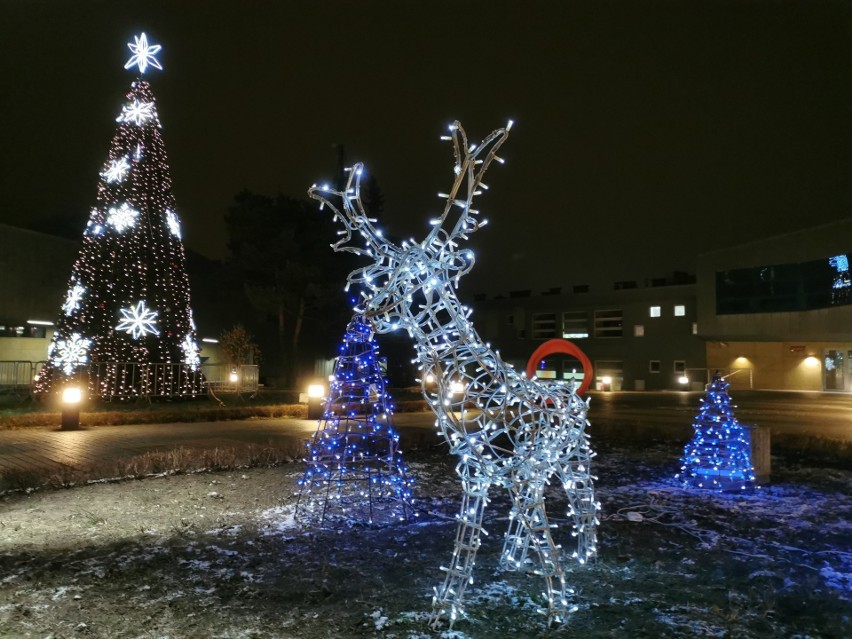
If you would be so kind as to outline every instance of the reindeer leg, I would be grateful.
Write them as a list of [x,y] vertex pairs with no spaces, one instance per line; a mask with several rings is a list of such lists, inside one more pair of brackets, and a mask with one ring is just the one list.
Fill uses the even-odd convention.
[[[513,480],[512,494],[513,498],[512,519],[501,559],[501,565],[508,570],[522,570],[543,576],[545,580],[547,608],[538,610],[547,616],[550,625],[563,623],[569,610],[569,598],[574,592],[566,587],[564,571],[560,559],[561,549],[555,542],[551,534],[551,527],[546,513],[544,499],[545,479],[539,476],[534,479],[521,479],[516,476]],[[537,554],[538,568],[528,557],[530,549]]]
[[449,567],[441,567],[446,573],[445,582],[434,590],[433,603],[433,611],[429,622],[430,628],[437,629],[446,618],[450,629],[459,616],[464,616],[462,602],[465,588],[473,582],[472,571],[475,564],[475,557],[481,543],[480,537],[483,532],[482,525],[484,510],[488,501],[487,497],[491,482],[477,477],[472,478],[468,477],[468,466],[462,471],[463,494],[454,549]]
[[590,472],[590,453],[588,447],[581,447],[574,455],[572,460],[561,464],[559,475],[567,497],[568,505],[567,515],[573,520],[573,528],[572,535],[576,537],[577,549],[572,556],[582,565],[597,556],[596,535],[598,505],[594,496],[593,478]]

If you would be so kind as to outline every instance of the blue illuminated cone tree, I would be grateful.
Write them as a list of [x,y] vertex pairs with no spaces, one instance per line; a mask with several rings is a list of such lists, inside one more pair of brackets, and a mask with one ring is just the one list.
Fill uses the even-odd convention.
[[[100,178],[96,200],[83,234],[82,248],[71,272],[67,294],[61,309],[46,363],[36,384],[37,393],[53,392],[85,372],[90,395],[110,399],[161,396],[191,396],[201,392],[200,360],[190,302],[190,293],[179,220],[155,100],[149,84],[140,77],[133,82],[121,111]],[[130,47],[134,55],[125,67],[137,66],[141,75],[150,66],[161,68],[154,56],[161,46],[148,44],[144,32]]]
[[323,525],[327,517],[340,517],[369,522],[407,520],[413,515],[412,492],[413,479],[409,478],[398,443],[400,439],[393,426],[393,406],[387,391],[378,348],[371,329],[359,315],[348,324],[339,352],[323,414],[313,439],[308,445],[309,455],[306,472],[301,480],[297,517]]
[[729,385],[717,372],[712,379],[693,424],[694,432],[693,438],[685,447],[681,470],[675,477],[686,485],[714,490],[729,491],[743,490],[755,485],[755,476],[751,459],[750,437],[747,428],[740,424],[734,416],[728,389]]

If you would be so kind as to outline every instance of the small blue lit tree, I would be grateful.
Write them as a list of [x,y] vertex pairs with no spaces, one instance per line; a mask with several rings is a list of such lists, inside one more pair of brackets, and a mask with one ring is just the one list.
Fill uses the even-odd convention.
[[329,395],[315,435],[308,445],[309,455],[306,472],[300,482],[300,492],[296,515],[302,519],[323,524],[327,516],[340,517],[373,523],[379,520],[408,520],[414,513],[412,506],[412,485],[398,445],[399,439],[392,422],[393,406],[387,392],[378,349],[371,329],[360,316],[355,316],[347,327],[332,378]]
[[751,458],[749,432],[734,416],[728,389],[729,385],[717,371],[712,379],[693,424],[695,432],[692,439],[685,447],[681,470],[676,476],[684,485],[723,491],[743,490],[755,485],[755,476]]

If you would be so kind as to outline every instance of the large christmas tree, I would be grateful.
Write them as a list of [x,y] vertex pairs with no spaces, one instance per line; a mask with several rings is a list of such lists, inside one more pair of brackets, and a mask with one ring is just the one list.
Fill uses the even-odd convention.
[[685,447],[681,470],[676,477],[686,485],[723,491],[742,490],[755,485],[755,476],[752,464],[749,431],[735,418],[728,390],[729,385],[717,371],[712,380],[693,423],[694,433],[693,438]]
[[162,69],[155,57],[161,46],[149,45],[144,32],[128,45],[133,54],[124,68],[137,68],[140,76],[133,82],[117,120],[117,126],[99,181],[96,201],[83,234],[83,244],[73,268],[46,364],[36,384],[36,392],[49,394],[75,377],[88,384],[89,395],[110,399],[191,396],[201,392],[201,374],[180,225],[154,96],[150,86],[141,76],[149,67]]

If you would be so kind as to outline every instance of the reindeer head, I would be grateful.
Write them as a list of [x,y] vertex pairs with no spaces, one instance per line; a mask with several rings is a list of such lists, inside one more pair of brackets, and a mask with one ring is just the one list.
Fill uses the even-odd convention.
[[[474,198],[487,188],[481,181],[492,161],[503,161],[495,154],[507,137],[512,124],[494,131],[479,145],[470,145],[460,124],[456,121],[450,128],[450,134],[441,138],[453,142],[455,159],[454,168],[455,179],[450,192],[438,194],[447,201],[441,216],[431,221],[432,229],[421,242],[411,240],[398,246],[386,239],[374,225],[376,220],[366,215],[361,199],[360,188],[363,165],[358,163],[350,169],[345,190],[338,191],[327,185],[310,187],[309,195],[331,209],[335,218],[342,222],[341,239],[331,246],[337,251],[347,251],[370,258],[372,263],[349,274],[349,284],[362,285],[362,299],[355,310],[369,318],[377,332],[384,333],[400,328],[411,330],[428,322],[428,316],[443,308],[441,300],[474,265],[473,251],[459,248],[459,242],[488,222],[478,218],[478,211],[471,208]],[[366,242],[363,249],[350,243],[356,233]],[[458,216],[451,230],[447,230],[449,220],[456,211]]]

